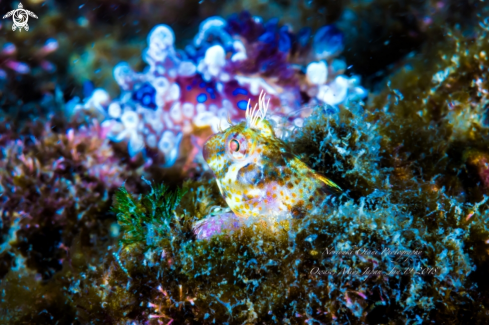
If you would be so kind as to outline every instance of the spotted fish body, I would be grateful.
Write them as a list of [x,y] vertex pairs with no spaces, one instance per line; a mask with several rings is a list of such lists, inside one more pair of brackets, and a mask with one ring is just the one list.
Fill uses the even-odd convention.
[[[220,191],[233,213],[227,216],[227,220],[233,220],[231,226],[237,226],[238,222],[249,217],[268,218],[290,217],[297,218],[303,217],[307,212],[320,205],[328,195],[341,193],[341,188],[325,177],[316,173],[294,155],[283,140],[277,138],[271,125],[265,118],[266,110],[261,109],[262,117],[249,117],[247,121],[230,127],[224,131],[214,135],[204,144],[204,158],[214,173]],[[206,220],[197,226],[204,227],[200,237],[208,237],[212,231],[205,230]],[[265,105],[262,98],[259,106]],[[221,218],[219,222],[226,221]]]

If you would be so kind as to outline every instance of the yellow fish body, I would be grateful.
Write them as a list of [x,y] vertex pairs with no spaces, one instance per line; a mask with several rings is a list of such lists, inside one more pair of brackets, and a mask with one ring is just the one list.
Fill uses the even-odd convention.
[[290,216],[296,218],[302,217],[316,206],[320,205],[328,195],[342,193],[341,188],[329,179],[315,172],[291,153],[284,141],[275,136],[272,126],[265,118],[267,105],[261,95],[258,110],[256,105],[252,110],[248,104],[246,121],[230,127],[224,131],[214,135],[205,143],[203,151],[204,158],[216,177],[216,181],[223,196],[233,213],[223,215],[219,218],[213,217],[207,218],[197,223],[194,228],[199,239],[207,238],[225,228],[232,228],[239,227],[240,220],[250,217],[269,217]]

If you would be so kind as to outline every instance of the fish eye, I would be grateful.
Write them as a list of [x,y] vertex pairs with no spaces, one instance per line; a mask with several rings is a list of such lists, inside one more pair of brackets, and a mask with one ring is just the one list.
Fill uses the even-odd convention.
[[233,152],[238,152],[240,147],[238,140],[234,139],[233,138],[230,142],[230,151]]
[[247,137],[240,133],[232,133],[234,134],[230,134],[227,140],[227,152],[235,159],[242,159],[246,157],[248,153],[248,142]]

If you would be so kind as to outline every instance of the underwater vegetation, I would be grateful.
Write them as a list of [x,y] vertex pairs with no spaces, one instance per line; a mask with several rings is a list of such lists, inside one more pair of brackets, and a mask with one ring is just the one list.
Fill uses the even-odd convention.
[[20,271],[25,267],[36,271],[43,279],[47,279],[60,270],[68,248],[77,234],[84,236],[88,246],[100,237],[106,236],[107,230],[105,217],[109,196],[127,179],[141,172],[121,163],[109,143],[101,134],[102,130],[97,123],[76,129],[70,128],[64,132],[56,133],[52,131],[52,125],[34,121],[20,128],[24,129],[17,133],[15,123],[6,118],[2,120],[4,129],[1,139],[0,181],[2,228],[2,267],[0,275],[3,278],[10,268]]
[[[65,288],[77,309],[77,319],[82,323],[174,323],[178,324],[243,323],[289,324],[308,323],[383,323],[394,320],[405,322],[433,321],[437,323],[485,323],[487,318],[485,306],[487,295],[479,289],[482,280],[473,274],[479,268],[487,270],[487,228],[487,200],[475,204],[460,203],[444,191],[434,188],[432,183],[417,179],[415,188],[409,185],[417,178],[406,180],[395,177],[389,168],[379,168],[373,177],[354,166],[371,164],[381,151],[365,152],[365,157],[354,163],[347,157],[336,165],[341,174],[351,174],[365,183],[372,181],[378,187],[357,200],[347,199],[333,211],[319,212],[283,225],[277,233],[256,224],[229,235],[216,236],[204,241],[193,241],[189,226],[199,214],[191,210],[200,202],[209,207],[222,204],[217,187],[205,181],[184,184],[188,191],[182,198],[172,217],[154,221],[155,212],[174,208],[178,196],[160,201],[162,188],[152,187],[143,194],[133,196],[121,188],[113,205],[119,213],[119,223],[126,225],[128,216],[144,225],[137,232],[141,237],[132,244],[110,248],[100,261],[73,278],[71,286]],[[368,128],[364,108],[352,106],[335,120],[330,120],[328,132],[317,141],[324,128],[324,119],[317,119],[320,109],[306,119],[304,132],[295,140],[313,145],[326,140],[334,143],[345,136],[344,129],[348,128],[355,138]],[[419,251],[419,255],[403,259],[369,253],[370,250],[383,251]],[[382,139],[375,127],[367,139],[360,137],[362,145],[377,147]],[[358,256],[347,256],[327,253],[326,249],[347,251],[355,249],[355,245],[366,250]],[[356,142],[343,146],[345,153],[354,152]],[[425,270],[426,274],[404,273],[409,269]],[[57,311],[54,307],[49,307],[48,313]],[[157,227],[164,227],[167,231],[159,232]]]
[[[103,13],[115,5],[148,13],[142,31],[151,31],[146,46],[142,41],[123,44],[121,35],[95,40],[105,48],[131,48],[124,54],[108,55],[80,38],[82,52],[66,50],[66,42],[53,36],[39,37],[41,49],[47,39],[57,39],[58,49],[44,58],[57,66],[45,97],[26,105],[16,102],[15,71],[7,67],[2,100],[10,96],[0,115],[0,324],[314,324],[487,324],[489,320],[489,202],[489,144],[487,8],[478,2],[395,2],[382,0],[342,2],[337,12],[321,12],[319,3],[301,4],[296,17],[285,2],[245,1],[239,4],[251,10],[220,18],[210,11],[188,43],[177,39],[181,26],[162,19],[148,26],[158,13],[150,11],[153,1],[132,2],[104,1]],[[255,102],[261,89],[272,95],[266,122],[294,158],[343,189],[334,207],[314,206],[299,217],[283,220],[272,228],[260,223],[240,225],[237,232],[220,231],[201,241],[192,229],[196,223],[219,218],[233,207],[223,198],[219,183],[219,166],[208,166],[199,151],[220,126],[228,128],[227,114],[235,128],[246,114],[242,105]],[[51,56],[65,50],[80,63],[70,71],[88,80],[97,61],[107,66],[122,91],[118,97],[112,95],[107,74],[86,84],[85,94],[68,94],[65,76],[69,73],[61,58]],[[82,6],[80,26],[86,21],[97,26],[105,16]],[[270,3],[285,10],[280,22],[264,11]],[[309,12],[317,10],[311,29],[303,28]],[[65,5],[67,18],[73,16],[80,4]],[[6,51],[15,62],[28,62],[19,55]],[[147,68],[137,63],[142,47]],[[41,60],[26,63],[34,71]],[[176,174],[186,177],[184,182],[173,181]],[[370,38],[376,29],[383,31],[378,38]],[[112,63],[127,55],[127,63]],[[236,4],[226,4],[224,11],[232,10]],[[361,87],[356,73],[364,75]],[[269,177],[274,168],[263,170]],[[290,16],[294,30],[286,23]],[[8,39],[20,51],[20,44]]]
[[[482,200],[487,191],[485,155],[489,133],[487,122],[487,81],[488,71],[486,54],[489,49],[483,39],[488,31],[484,29],[478,33],[464,37],[457,31],[448,34],[445,40],[426,47],[423,56],[430,59],[421,60],[421,56],[409,58],[398,72],[392,75],[385,88],[372,102],[371,107],[384,107],[386,114],[377,115],[383,121],[381,133],[389,136],[390,142],[387,146],[391,154],[390,159],[396,161],[397,172],[401,178],[409,178],[413,175],[426,180],[436,179],[437,188],[444,188],[463,202],[473,202]],[[394,118],[403,128],[396,127],[386,121]]]
[[164,237],[170,233],[170,224],[173,218],[173,214],[186,190],[171,191],[163,184],[153,186],[148,182],[151,187],[151,192],[144,196],[140,196],[138,200],[134,200],[123,185],[115,194],[113,211],[116,215],[123,234],[121,241],[122,244],[127,245],[143,242],[151,249],[155,243],[152,243],[152,237]]

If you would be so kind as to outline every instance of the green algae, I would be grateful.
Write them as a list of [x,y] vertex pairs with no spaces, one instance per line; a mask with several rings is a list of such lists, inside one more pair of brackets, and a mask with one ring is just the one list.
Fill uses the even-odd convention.
[[115,196],[112,211],[116,215],[118,222],[122,229],[123,235],[121,242],[124,245],[129,245],[141,242],[145,242],[149,248],[154,247],[154,237],[166,236],[169,232],[170,228],[170,221],[174,216],[173,212],[179,204],[181,199],[187,190],[178,188],[176,191],[171,191],[168,187],[163,184],[153,184],[147,181],[151,188],[151,192],[146,195],[135,198],[129,194],[124,186],[120,187]]

